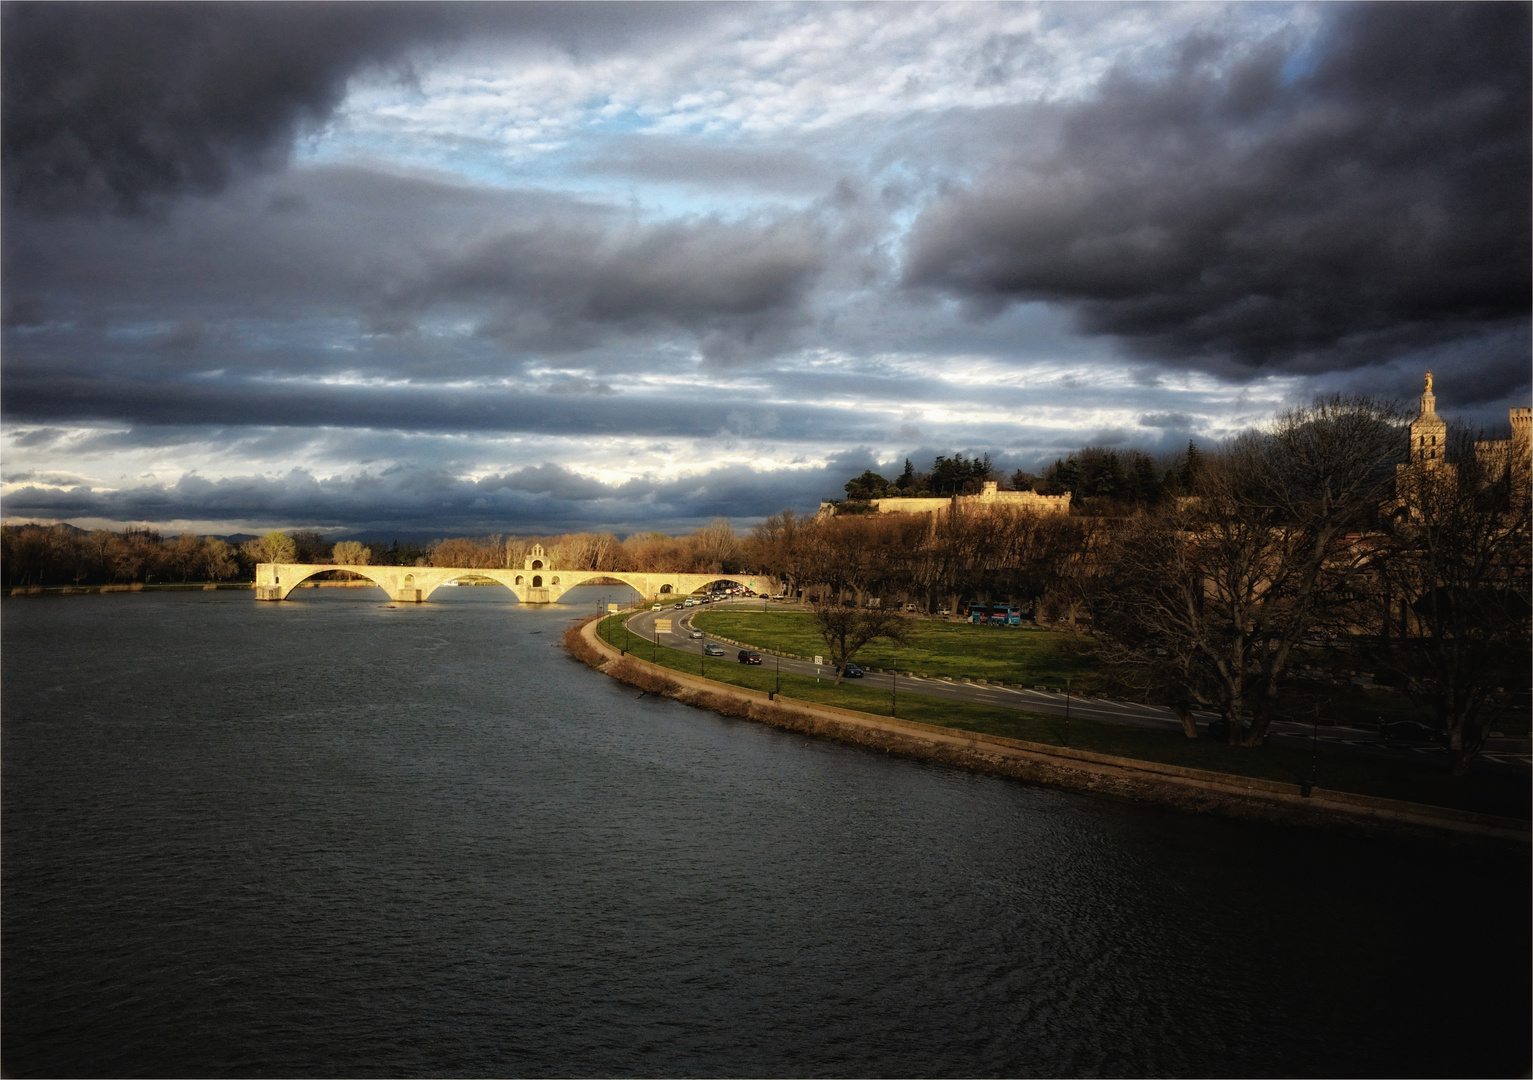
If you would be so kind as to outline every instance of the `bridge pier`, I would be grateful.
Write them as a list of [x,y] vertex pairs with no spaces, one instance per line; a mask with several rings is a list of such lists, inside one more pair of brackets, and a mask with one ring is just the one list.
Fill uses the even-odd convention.
[[257,584],[255,587],[256,599],[260,601],[280,601],[285,598],[283,587],[275,585],[265,585]]

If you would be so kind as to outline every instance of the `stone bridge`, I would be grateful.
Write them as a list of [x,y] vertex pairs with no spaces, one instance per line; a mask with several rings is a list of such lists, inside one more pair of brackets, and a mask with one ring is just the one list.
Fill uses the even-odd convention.
[[477,569],[357,565],[260,563],[256,570],[256,600],[281,601],[311,576],[340,569],[370,580],[397,602],[424,602],[440,587],[461,580],[493,580],[505,586],[523,603],[554,603],[570,587],[593,582],[620,582],[636,589],[644,598],[672,594],[685,595],[718,580],[736,582],[758,592],[775,592],[779,588],[776,579],[762,575],[710,573],[655,573],[604,571],[568,571],[554,568],[537,548],[522,569]]

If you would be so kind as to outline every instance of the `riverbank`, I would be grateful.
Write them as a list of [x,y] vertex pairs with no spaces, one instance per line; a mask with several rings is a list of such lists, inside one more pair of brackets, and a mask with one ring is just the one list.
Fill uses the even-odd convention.
[[43,586],[39,585],[12,587],[7,594],[14,597],[35,596],[89,595],[121,593],[207,591],[230,590],[249,590],[254,586],[248,582],[198,583],[153,583],[134,582],[118,584]]
[[[155,583],[134,582],[122,584],[34,586],[18,586],[10,589],[8,595],[16,597],[30,596],[92,595],[121,593],[249,590],[254,587],[253,582],[215,582]],[[375,588],[375,584],[368,580],[306,581],[296,588]]]
[[570,627],[563,640],[572,655],[612,677],[645,691],[731,716],[909,757],[1191,812],[1312,826],[1419,831],[1525,844],[1530,840],[1528,823],[1489,815],[1317,788],[1305,797],[1300,785],[1139,760],[869,714],[745,688],[678,672],[621,652],[597,636],[598,619],[592,615]]

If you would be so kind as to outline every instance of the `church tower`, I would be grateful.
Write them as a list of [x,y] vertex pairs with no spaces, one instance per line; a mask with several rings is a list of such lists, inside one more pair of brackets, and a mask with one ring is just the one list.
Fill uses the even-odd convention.
[[1425,377],[1425,388],[1420,400],[1420,413],[1410,426],[1410,462],[1414,465],[1420,464],[1432,467],[1443,462],[1446,446],[1447,424],[1435,414],[1435,399],[1432,373],[1428,371]]

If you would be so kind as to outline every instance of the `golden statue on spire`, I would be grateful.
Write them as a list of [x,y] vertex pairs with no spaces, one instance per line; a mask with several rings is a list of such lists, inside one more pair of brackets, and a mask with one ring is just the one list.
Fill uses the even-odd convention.
[[1429,394],[1433,392],[1433,376],[1430,370],[1426,372],[1425,381],[1425,392]]

